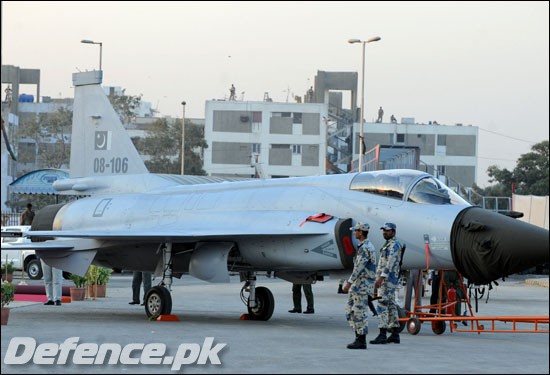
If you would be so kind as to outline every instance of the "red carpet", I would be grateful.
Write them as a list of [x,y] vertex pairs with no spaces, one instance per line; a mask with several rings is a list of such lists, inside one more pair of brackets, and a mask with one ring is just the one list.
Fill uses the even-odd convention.
[[[16,285],[16,288],[15,293],[18,294],[29,294],[44,295],[45,297],[45,286],[43,285]],[[70,287],[68,286],[62,286],[62,296],[70,296]]]
[[[14,296],[14,301],[21,302],[45,302],[48,300],[47,299],[46,295],[34,294],[17,294],[17,292]],[[72,298],[63,296],[61,301],[63,302],[61,303],[70,303]]]
[[[46,302],[47,300],[45,289],[45,285],[17,285],[15,290],[14,301],[23,302]],[[66,286],[62,286],[62,303],[71,303],[70,292],[70,287]]]

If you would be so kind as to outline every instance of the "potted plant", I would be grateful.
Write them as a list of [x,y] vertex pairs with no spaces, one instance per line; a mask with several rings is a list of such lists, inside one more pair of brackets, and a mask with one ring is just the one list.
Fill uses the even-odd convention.
[[97,297],[103,297],[103,299],[106,295],[106,288],[107,284],[110,279],[112,271],[113,270],[108,268],[102,267],[98,267],[97,288]]
[[1,317],[0,321],[1,325],[6,325],[8,321],[10,309],[7,307],[14,299],[15,287],[12,283],[4,280],[1,284]]
[[73,282],[75,286],[70,288],[71,301],[82,301],[85,299],[86,291],[85,285],[86,285],[87,278],[73,273],[70,277]]
[[13,273],[15,269],[13,261],[12,261],[4,263],[4,264],[1,269],[2,275],[2,280],[11,282],[13,279]]
[[110,278],[112,270],[107,268],[93,265],[91,265],[86,273],[88,293],[89,297],[94,299],[99,298],[104,298],[106,295],[106,285]]
[[99,276],[99,267],[92,264],[93,265],[90,265],[86,273],[87,294],[89,298],[93,298],[95,300],[98,295],[97,288]]

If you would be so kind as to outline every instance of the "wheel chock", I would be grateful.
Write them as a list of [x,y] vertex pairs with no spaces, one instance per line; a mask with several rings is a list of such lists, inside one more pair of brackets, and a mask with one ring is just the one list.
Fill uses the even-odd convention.
[[165,315],[159,315],[156,320],[157,321],[177,321],[181,320],[175,315],[169,314]]
[[250,320],[250,315],[246,313],[244,314],[242,314],[239,319],[240,320]]

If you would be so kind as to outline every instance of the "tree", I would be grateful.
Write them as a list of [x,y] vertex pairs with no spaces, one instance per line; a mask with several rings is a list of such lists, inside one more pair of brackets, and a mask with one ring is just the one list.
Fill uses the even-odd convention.
[[135,119],[141,104],[142,93],[138,96],[134,96],[124,95],[124,90],[122,90],[123,95],[119,95],[112,93],[108,95],[108,99],[115,110],[119,115],[122,124],[127,124],[132,123]]
[[[70,160],[69,133],[71,135],[73,111],[64,107],[59,107],[56,113],[40,113],[38,117],[21,122],[17,132],[17,139],[26,138],[33,139],[35,143],[30,147],[25,146],[31,144],[23,142],[18,142],[18,158],[17,162],[35,164],[33,169],[52,168],[57,169],[68,166]],[[39,194],[33,194],[32,196],[20,194],[11,194],[5,204],[13,209],[20,211],[24,208],[27,203],[32,202],[36,211],[41,208],[50,204],[60,203],[72,200],[74,197]],[[21,171],[23,174],[31,171]]]
[[487,170],[488,175],[490,178],[489,182],[497,182],[497,184],[489,187],[481,191],[482,195],[495,196],[511,196],[512,192],[512,185],[514,185],[516,194],[527,195],[536,195],[543,196],[548,195],[549,189],[549,141],[545,140],[532,146],[532,152],[521,155],[513,171],[505,169],[500,169],[494,165],[490,166]]
[[[38,145],[41,139],[40,124],[37,119],[33,118],[25,121],[21,121],[17,131],[16,151],[17,155],[17,163],[34,163],[37,161]],[[28,138],[34,140],[34,145],[29,144],[31,143],[21,141],[22,138]]]
[[22,122],[18,130],[17,138],[32,138],[35,142],[36,148],[24,147],[25,142],[19,144],[18,152],[19,160],[22,162],[32,163],[36,162],[35,168],[54,168],[58,169],[69,164],[70,157],[69,138],[69,133],[71,135],[73,111],[64,107],[59,107],[56,113],[40,113],[38,118]]
[[43,129],[47,129],[50,142],[43,142],[39,145],[41,149],[39,153],[41,162],[44,167],[60,169],[63,165],[69,166],[70,157],[69,136],[72,130],[72,123],[73,111],[60,106],[57,112],[49,115],[41,114],[40,122]]
[[[174,122],[170,122],[165,118],[156,120],[147,132],[147,137],[138,139],[133,138],[134,143],[141,154],[149,156],[149,160],[144,161],[150,172],[154,173],[181,174],[181,126],[182,122],[179,118]],[[195,150],[200,150],[209,147],[204,139],[203,129],[190,121],[186,119],[185,126],[185,153],[184,174],[191,175],[207,175],[202,166],[202,157]]]
[[532,148],[532,152],[522,155],[518,161],[513,173],[515,183],[516,193],[526,195],[536,195],[543,196],[549,194],[549,141],[547,140],[536,144]]

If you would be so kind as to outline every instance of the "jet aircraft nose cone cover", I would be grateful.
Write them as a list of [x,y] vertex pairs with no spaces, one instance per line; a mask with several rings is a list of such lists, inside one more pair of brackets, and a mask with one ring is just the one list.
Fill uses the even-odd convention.
[[477,284],[485,284],[503,277],[546,263],[550,262],[549,237],[549,230],[478,207],[469,207],[459,213],[453,225],[451,239],[452,257],[458,271],[464,275],[470,281]]

